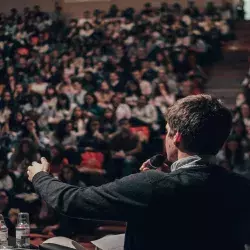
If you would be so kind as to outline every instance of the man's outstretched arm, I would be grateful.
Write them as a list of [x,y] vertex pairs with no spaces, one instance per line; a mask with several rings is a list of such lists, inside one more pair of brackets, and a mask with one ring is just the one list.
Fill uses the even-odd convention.
[[[148,173],[146,172],[129,176],[111,183],[97,187],[80,188],[63,183],[48,174],[44,163],[47,160],[43,159],[42,164],[36,163],[28,168],[29,179],[33,182],[35,189],[48,204],[59,212],[74,217],[113,220],[121,220],[125,221],[142,216],[146,211],[151,198],[152,191],[152,187],[147,177]],[[44,167],[38,166],[39,165],[44,165]]]

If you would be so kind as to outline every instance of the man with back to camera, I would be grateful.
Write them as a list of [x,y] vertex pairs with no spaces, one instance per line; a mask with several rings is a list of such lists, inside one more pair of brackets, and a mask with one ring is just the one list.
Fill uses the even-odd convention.
[[[65,184],[50,176],[48,172],[49,164],[43,157],[40,164],[35,162],[28,169],[29,178],[33,183],[36,190],[46,202],[61,213],[75,217],[99,219],[128,221],[125,242],[125,250],[156,250],[160,249],[173,250],[187,249],[194,250],[237,250],[244,249],[244,244],[249,242],[250,232],[250,204],[249,200],[250,190],[250,184],[248,180],[213,164],[214,157],[223,145],[231,131],[232,119],[230,111],[218,100],[208,95],[195,95],[181,99],[168,109],[166,117],[167,122],[165,144],[168,160],[174,162],[171,167],[171,173],[164,173],[159,171],[151,170],[129,176],[111,183],[98,187],[79,188]],[[142,169],[147,170],[146,166],[142,165]]]

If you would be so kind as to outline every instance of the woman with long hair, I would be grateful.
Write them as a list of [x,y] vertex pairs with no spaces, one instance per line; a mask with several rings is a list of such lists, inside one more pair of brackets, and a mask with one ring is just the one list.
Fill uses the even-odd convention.
[[97,105],[97,100],[96,96],[90,93],[87,93],[84,98],[84,103],[82,107],[86,116],[86,117],[90,118],[94,116],[101,116],[103,113],[103,109]]
[[71,122],[66,120],[61,120],[57,125],[55,132],[53,132],[50,138],[50,142],[51,146],[58,144],[62,145],[66,150],[74,148],[75,150],[76,146],[76,137],[73,131],[73,127]]
[[40,160],[40,156],[38,152],[38,149],[35,143],[29,138],[25,138],[21,140],[13,154],[11,156],[10,160],[8,164],[8,168],[12,171],[13,171],[16,176],[20,176],[20,174],[25,172],[27,171],[27,167],[32,164],[32,162]]
[[44,102],[45,102],[50,110],[55,110],[57,102],[57,93],[56,89],[53,85],[49,85],[46,89],[44,98]]
[[80,174],[76,167],[73,165],[65,165],[61,170],[59,176],[59,180],[60,180],[65,183],[75,186],[82,187],[86,187],[86,184],[80,180]]
[[39,147],[44,147],[43,142],[42,144],[42,139],[40,136],[40,134],[39,127],[35,121],[29,118],[26,121],[25,119],[21,132],[17,134],[17,139],[21,139],[28,138],[32,140],[38,148]]
[[82,136],[86,131],[86,127],[88,120],[84,115],[84,113],[82,109],[78,106],[77,106],[73,111],[71,119],[73,127],[74,132],[77,137]]
[[104,137],[100,131],[101,127],[99,119],[95,117],[93,117],[88,121],[86,129],[86,133],[82,136],[79,139],[78,147],[80,152],[89,151],[102,151],[104,148],[105,143],[104,141]]
[[101,119],[101,127],[100,131],[101,131],[105,138],[108,138],[108,136],[116,131],[116,118],[114,110],[107,108],[109,109],[105,109],[104,114],[104,115]]
[[23,109],[25,114],[30,114],[28,115],[38,122],[36,123],[39,124],[40,128],[44,128],[47,126],[48,122],[49,110],[48,105],[44,102],[43,101],[43,96],[37,93],[33,93],[29,96],[29,100],[28,102],[24,107]]
[[73,130],[73,126],[71,122],[66,120],[61,120],[57,125],[55,132],[52,133],[50,137],[50,145],[53,146],[57,144],[61,145],[64,149],[64,154],[65,156],[68,160],[70,164],[79,164],[80,162],[80,156],[77,150],[77,138],[74,131]]
[[57,102],[55,110],[51,110],[53,111],[50,115],[49,119],[49,123],[53,124],[57,124],[62,120],[67,119],[65,120],[69,120],[72,114],[73,108],[76,106],[72,104],[71,105],[70,100],[66,94],[59,94],[57,98]]
[[27,101],[28,93],[27,95],[26,88],[22,85],[24,84],[18,83],[17,83],[15,87],[15,91],[14,91],[13,95],[16,105],[25,105]]
[[21,111],[17,111],[13,113],[12,112],[9,123],[9,128],[12,134],[15,135],[22,130],[23,123],[24,119],[24,117]]

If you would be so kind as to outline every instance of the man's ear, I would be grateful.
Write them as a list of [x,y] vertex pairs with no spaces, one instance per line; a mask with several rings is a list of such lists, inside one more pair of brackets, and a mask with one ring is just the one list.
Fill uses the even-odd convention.
[[173,141],[174,139],[174,143],[177,147],[181,142],[182,138],[182,136],[179,132],[175,132],[177,133],[174,135]]

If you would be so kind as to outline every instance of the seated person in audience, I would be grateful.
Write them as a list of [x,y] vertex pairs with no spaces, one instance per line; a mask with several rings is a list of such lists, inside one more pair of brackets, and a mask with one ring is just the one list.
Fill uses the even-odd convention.
[[106,144],[104,140],[104,136],[102,135],[100,131],[101,127],[100,126],[100,122],[98,118],[94,117],[92,117],[88,122],[86,129],[86,133],[82,136],[79,139],[78,148],[80,152],[91,151],[101,151],[101,152],[105,150],[105,146]]
[[18,132],[19,133],[22,129],[24,120],[24,116],[22,112],[23,111],[17,110],[16,112],[12,112],[12,114],[10,118],[9,124],[9,128],[10,132],[13,136],[16,136]]
[[250,108],[248,104],[248,103],[245,102],[240,105],[240,106],[236,111],[236,113],[234,117],[234,121],[242,120],[244,124],[246,127],[249,126],[250,122]]
[[152,87],[149,81],[145,80],[142,78],[142,74],[139,70],[135,70],[133,73],[133,82],[134,80],[139,87],[140,87],[140,91],[143,95],[148,96],[150,96],[152,93]]
[[243,148],[241,144],[241,138],[239,138],[235,135],[231,135],[228,139],[223,150],[223,157],[220,158],[223,160],[228,160],[229,163],[232,168],[233,171],[236,172],[240,173],[244,168],[244,155]]
[[57,144],[59,144],[63,146],[66,150],[71,150],[69,149],[76,150],[77,141],[76,138],[75,134],[73,131],[73,127],[71,122],[66,120],[63,120],[59,122],[56,129],[54,133],[51,134],[50,141],[50,145],[53,146]]
[[114,95],[111,101],[112,107],[113,111],[114,109],[116,121],[120,121],[122,119],[127,118],[125,119],[130,119],[131,117],[131,110],[128,104],[127,104],[122,96],[120,96],[117,94],[118,95]]
[[10,195],[6,190],[2,189],[0,189],[0,214],[2,214],[4,216],[5,222],[9,232],[8,232],[10,236],[15,236],[15,224],[13,224],[11,220],[7,217],[9,217],[9,213],[11,209],[11,199]]
[[74,82],[73,86],[75,91],[74,95],[73,100],[76,104],[76,105],[81,106],[83,105],[85,100],[85,96],[87,93],[87,92],[82,86],[80,82],[76,81],[77,82]]
[[137,106],[138,97],[142,94],[141,93],[139,85],[134,81],[128,81],[126,85],[126,94],[125,101],[130,107],[134,107]]
[[85,134],[86,132],[86,128],[88,120],[85,116],[83,111],[78,105],[73,111],[71,119],[73,127],[73,128],[75,135],[77,138]]
[[46,90],[44,97],[44,102],[47,106],[49,110],[54,110],[56,109],[57,99],[57,92],[54,86],[53,85],[49,85]]
[[72,185],[82,187],[86,187],[85,183],[80,180],[80,174],[77,169],[76,166],[72,165],[65,165],[61,170],[59,175],[59,179],[63,182]]
[[88,93],[87,93],[84,98],[84,103],[82,107],[83,111],[84,109],[84,115],[88,118],[92,118],[90,117],[96,116],[98,117],[102,115],[103,113],[103,107],[102,109],[99,105],[98,107],[97,99],[94,94]]
[[30,94],[28,103],[23,107],[23,112],[26,114],[30,114],[30,116],[32,116],[42,128],[46,127],[48,123],[49,108],[47,104],[44,102],[43,101],[42,95],[41,95],[37,93],[33,93],[31,94]]
[[[24,168],[23,168],[16,180],[15,187],[15,192],[17,195],[20,194],[31,194],[35,193],[35,191],[32,184],[31,185],[28,179],[27,172]],[[24,197],[20,196],[21,199],[25,199]],[[37,198],[36,195],[35,197]]]
[[192,94],[193,88],[193,84],[190,80],[186,80],[182,82],[181,81],[179,92],[177,95],[177,99],[180,99]]
[[157,123],[158,117],[156,109],[152,104],[148,104],[147,99],[145,96],[141,95],[139,98],[137,107],[134,107],[132,110],[132,123],[135,125],[140,126],[144,125],[149,126],[156,129],[157,131]]
[[114,133],[116,130],[116,118],[115,113],[113,109],[107,109],[109,108],[105,109],[103,118],[101,120],[101,131],[104,136],[105,139],[109,138],[110,134]]
[[34,78],[35,82],[30,84],[30,91],[43,95],[45,94],[46,89],[48,85],[48,83],[42,81],[42,80],[39,76],[35,76]]
[[13,94],[15,101],[16,104],[22,106],[20,105],[24,105],[26,102],[26,98],[27,100],[28,93],[26,93],[26,89],[24,85],[20,83],[17,83],[15,87],[15,90]]
[[50,161],[50,170],[53,175],[57,176],[60,171],[63,167],[64,166],[69,164],[68,160],[65,155],[65,150],[63,146],[59,144],[57,144],[55,145],[50,147],[50,157],[49,155]]
[[4,124],[4,123],[9,121],[11,113],[11,111],[14,107],[13,96],[12,98],[11,92],[7,91],[4,91],[2,94],[0,102],[0,124]]
[[119,121],[119,125],[118,130],[115,134],[114,133],[110,142],[111,152],[113,161],[115,176],[119,178],[126,176],[133,173],[133,172],[137,171],[136,166],[138,167],[138,161],[136,157],[140,154],[142,150],[142,146],[138,136],[133,134],[130,130],[130,123],[128,119],[123,119]]
[[40,155],[38,152],[38,148],[37,146],[32,139],[28,138],[23,138],[19,143],[15,149],[13,154],[11,156],[8,164],[8,168],[18,177],[24,172],[26,172],[27,169],[26,169],[29,164],[32,164],[33,161],[37,161],[39,159]]
[[111,90],[110,89],[108,83],[105,81],[101,83],[99,90],[98,89],[95,93],[95,95],[97,99],[98,106],[103,107],[101,108],[106,108],[110,107],[110,103],[111,99],[114,94],[115,93]]
[[239,109],[240,108],[242,104],[244,104],[247,100],[246,101],[246,96],[244,92],[239,92],[241,93],[238,93],[236,97],[236,101],[235,105],[236,107],[234,108]]
[[114,92],[123,93],[124,91],[124,87],[125,87],[123,82],[121,80],[118,74],[119,73],[113,72],[111,72],[109,77],[110,79],[110,84],[111,88]]
[[156,88],[154,95],[154,98],[151,103],[152,104],[157,107],[159,107],[162,113],[165,114],[166,110],[166,108],[174,104],[175,100],[175,95],[172,93],[170,91],[167,84],[161,83],[159,83]]
[[40,133],[38,124],[33,120],[35,119],[31,119],[28,117],[26,117],[26,119],[24,122],[22,129],[17,135],[17,140],[23,139],[24,138],[28,138],[32,140],[35,143],[36,147],[44,148],[47,143],[46,137],[42,136],[42,133]]
[[72,104],[72,102],[75,92],[75,90],[70,78],[68,77],[64,77],[63,82],[60,83],[57,88],[57,92],[60,94],[66,94],[69,99]]
[[154,91],[158,84],[162,83],[167,85],[169,87],[169,91],[173,93],[176,93],[177,91],[177,84],[175,80],[170,78],[169,78],[164,69],[160,69],[158,72],[158,77],[154,80],[152,84],[153,90]]
[[157,72],[151,67],[149,62],[148,60],[144,60],[143,62],[142,60],[142,68],[141,73],[142,79],[148,81],[148,82],[152,82],[157,76]]
[[57,124],[62,120],[67,119],[65,120],[69,120],[75,107],[75,105],[71,103],[69,97],[65,94],[60,94],[59,96],[58,94],[56,108],[51,110],[50,113],[48,121],[52,124]]
[[191,66],[188,60],[188,59],[186,51],[181,51],[181,52],[177,54],[177,57],[174,62],[175,73],[179,75],[182,78],[191,70]]
[[15,177],[8,171],[7,164],[7,158],[4,151],[2,149],[0,152],[0,187],[1,191],[3,189],[9,192],[13,191],[15,183]]

